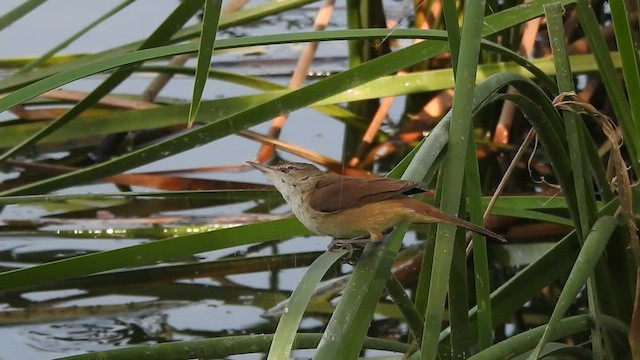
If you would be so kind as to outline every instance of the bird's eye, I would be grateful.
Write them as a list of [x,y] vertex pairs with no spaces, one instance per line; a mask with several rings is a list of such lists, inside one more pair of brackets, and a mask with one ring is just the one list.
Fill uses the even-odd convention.
[[287,165],[285,169],[285,173],[286,171],[287,173],[296,169],[297,168],[293,165]]

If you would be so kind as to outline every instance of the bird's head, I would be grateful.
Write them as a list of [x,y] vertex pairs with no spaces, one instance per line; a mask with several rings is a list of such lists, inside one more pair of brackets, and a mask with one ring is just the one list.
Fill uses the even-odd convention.
[[250,165],[265,174],[281,193],[289,192],[297,190],[304,191],[315,185],[316,177],[325,174],[315,166],[307,163],[287,162],[276,165],[268,166],[252,162],[246,162]]

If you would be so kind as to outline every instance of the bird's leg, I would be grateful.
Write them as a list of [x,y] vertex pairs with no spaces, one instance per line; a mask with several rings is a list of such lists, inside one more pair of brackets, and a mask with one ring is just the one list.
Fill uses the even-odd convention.
[[378,231],[371,231],[370,234],[369,240],[373,242],[377,242],[381,241],[384,236],[384,235],[382,232]]
[[368,238],[360,238],[348,239],[333,239],[329,245],[328,250],[341,249],[353,250],[354,245],[363,247],[372,241]]
[[353,251],[353,245],[361,246],[365,246],[371,242],[376,243],[382,240],[384,236],[390,233],[393,229],[393,227],[382,232],[378,231],[370,231],[368,238],[363,236],[350,239],[342,239],[334,238],[330,244],[327,250],[342,249],[348,249],[349,251]]
[[342,239],[334,238],[328,247],[328,251],[339,250],[347,250],[349,253],[346,259],[352,259],[355,248],[356,247],[362,248],[371,242],[369,238],[358,237],[360,238],[348,239]]
[[345,262],[353,265],[358,256],[354,256],[354,252],[356,251],[356,246],[360,250],[371,241],[367,238],[363,238],[347,239],[333,239],[328,247],[328,251],[341,250],[345,250],[349,253],[345,256],[344,261]]

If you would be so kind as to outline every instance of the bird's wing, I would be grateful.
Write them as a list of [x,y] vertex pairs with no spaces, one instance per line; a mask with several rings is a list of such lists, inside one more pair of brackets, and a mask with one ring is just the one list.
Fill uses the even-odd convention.
[[402,180],[382,178],[376,179],[352,177],[336,175],[329,175],[318,181],[312,194],[309,200],[309,204],[314,210],[322,212],[334,212],[369,203],[425,192],[426,190],[416,183]]

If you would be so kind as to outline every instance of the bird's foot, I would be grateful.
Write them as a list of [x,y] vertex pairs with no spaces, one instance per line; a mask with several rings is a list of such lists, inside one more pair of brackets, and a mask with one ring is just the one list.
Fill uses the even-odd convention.
[[333,239],[328,247],[328,251],[340,250],[344,250],[348,251],[348,255],[346,257],[346,262],[351,263],[355,260],[354,253],[356,250],[360,250],[369,243],[372,242],[367,238],[358,238],[354,239]]
[[361,247],[365,246],[372,241],[367,238],[357,238],[355,239],[335,239],[329,244],[328,249],[329,250],[353,249],[356,246]]

